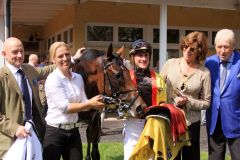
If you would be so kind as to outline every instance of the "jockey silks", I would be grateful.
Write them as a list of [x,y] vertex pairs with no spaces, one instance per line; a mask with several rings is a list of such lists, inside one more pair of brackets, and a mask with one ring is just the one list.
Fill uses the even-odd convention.
[[140,94],[143,99],[147,105],[148,106],[157,105],[162,102],[166,102],[167,97],[166,94],[166,86],[164,81],[162,77],[154,71],[149,69],[144,70],[138,69],[134,69],[136,70],[130,70],[130,75],[132,80],[137,87]]

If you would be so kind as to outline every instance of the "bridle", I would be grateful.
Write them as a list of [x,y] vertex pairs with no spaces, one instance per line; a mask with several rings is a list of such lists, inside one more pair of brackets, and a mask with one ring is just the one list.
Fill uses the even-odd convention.
[[[128,112],[132,107],[135,102],[140,95],[140,94],[137,89],[127,90],[122,91],[117,87],[114,88],[113,84],[112,83],[111,79],[108,72],[107,73],[108,68],[114,64],[113,60],[112,62],[111,60],[110,62],[103,58],[102,62],[103,66],[104,76],[103,84],[104,90],[103,95],[103,99],[106,104],[113,104],[117,106],[120,111]],[[119,96],[124,94],[128,94],[131,92],[137,92],[137,94],[129,103],[127,102],[123,102],[119,97]],[[106,89],[106,79],[109,83],[109,90],[111,91],[111,95],[109,96],[107,96]],[[121,69],[125,68],[124,64],[122,63],[118,65]],[[114,58],[117,58],[118,56],[119,55],[113,54]],[[116,89],[117,88],[119,89]]]

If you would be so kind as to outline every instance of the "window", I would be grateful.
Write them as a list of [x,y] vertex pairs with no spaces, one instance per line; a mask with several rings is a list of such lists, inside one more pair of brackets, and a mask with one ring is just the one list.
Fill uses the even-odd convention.
[[49,37],[48,42],[48,46],[47,44],[48,48],[49,49],[51,45],[51,39]]
[[60,32],[57,36],[57,41],[61,41],[61,34]]
[[143,28],[129,27],[118,27],[118,41],[121,42],[132,42],[138,39],[143,39]]
[[154,28],[153,31],[153,43],[159,43],[159,29]]
[[73,29],[72,27],[69,31],[69,43],[72,43],[73,41]]
[[171,43],[178,44],[179,42],[179,30],[175,29],[168,29],[167,32],[167,43]]
[[24,50],[27,51],[31,51],[38,52],[39,48],[39,42],[30,42],[32,41],[25,42],[23,41]]
[[52,43],[56,42],[55,41],[55,37],[53,35],[52,39]]
[[100,26],[88,25],[87,28],[87,41],[113,41],[113,27],[111,26]]
[[[179,30],[177,29],[167,29],[167,43],[169,43],[178,44],[179,42]],[[159,29],[155,28],[153,30],[153,43],[159,43]]]
[[[168,60],[169,59],[174,58],[178,58],[179,56],[179,50],[177,49],[167,49]],[[159,49],[153,49],[153,54],[152,52],[153,60],[153,67],[156,67],[157,65],[158,62],[159,64]]]
[[63,36],[63,40],[67,45],[68,43],[68,31],[64,31]]
[[175,58],[179,58],[179,50],[177,49],[169,49],[167,50],[168,54],[168,59]]
[[159,62],[159,49],[153,49],[152,55],[153,57],[153,66],[152,64],[153,67],[157,67]]
[[212,33],[212,45],[214,45],[215,38],[217,33],[218,32],[214,31]]

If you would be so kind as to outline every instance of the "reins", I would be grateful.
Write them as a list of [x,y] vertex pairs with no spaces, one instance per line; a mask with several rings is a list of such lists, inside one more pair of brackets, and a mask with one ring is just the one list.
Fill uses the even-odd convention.
[[[135,102],[140,95],[138,91],[137,89],[131,90],[120,91],[120,90],[117,91],[112,88],[114,88],[112,83],[111,78],[110,78],[108,73],[107,70],[113,63],[112,61],[110,62],[105,61],[104,57],[101,58],[103,59],[102,61],[104,73],[104,78],[103,82],[104,87],[103,98],[105,103],[109,104],[113,104],[117,105],[120,111],[123,111],[128,112],[132,107]],[[132,102],[126,103],[127,102],[122,102],[122,100],[118,98],[119,96],[123,94],[127,94],[131,92],[137,92],[138,94],[130,101]],[[106,91],[106,79],[109,83],[109,89],[111,92],[111,97],[107,96]],[[123,64],[119,67],[124,67]]]

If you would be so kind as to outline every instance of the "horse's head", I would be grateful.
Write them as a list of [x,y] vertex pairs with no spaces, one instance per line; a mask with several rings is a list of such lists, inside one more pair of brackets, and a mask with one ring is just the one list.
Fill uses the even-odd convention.
[[100,87],[101,93],[105,94],[105,95],[109,96],[118,101],[118,105],[119,109],[120,109],[131,114],[131,116],[135,117],[139,117],[143,116],[143,111],[146,106],[145,102],[144,102],[139,93],[136,86],[131,79],[129,71],[125,63],[124,45],[115,53],[113,53],[112,45],[110,45],[106,57],[103,64],[104,74],[104,82],[104,86]]
[[106,101],[112,103],[116,104],[119,108],[129,113],[134,117],[142,117],[144,113],[143,112],[146,106],[146,105],[139,94],[135,85],[131,79],[129,71],[126,67],[124,63],[124,51],[123,53],[124,46],[115,53],[113,53],[112,44],[110,46],[107,53],[98,50],[92,49],[86,49],[78,64],[74,66],[73,71],[79,73],[83,76],[85,87],[86,95],[90,98],[98,94],[104,95]]

